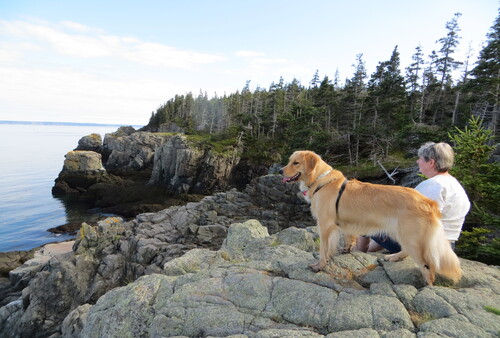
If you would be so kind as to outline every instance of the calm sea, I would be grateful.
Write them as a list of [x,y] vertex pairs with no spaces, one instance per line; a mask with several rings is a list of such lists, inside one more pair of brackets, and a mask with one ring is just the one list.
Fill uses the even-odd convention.
[[65,125],[5,124],[0,124],[0,252],[20,250],[27,250],[49,242],[68,240],[68,235],[52,235],[47,229],[75,221],[79,222],[96,216],[95,212],[88,211],[84,205],[78,204],[67,205],[64,201],[53,197],[51,192],[54,182],[62,168],[65,154],[77,147],[79,138],[92,133],[98,133],[104,138],[104,134],[116,131],[118,127],[114,126],[69,126]]

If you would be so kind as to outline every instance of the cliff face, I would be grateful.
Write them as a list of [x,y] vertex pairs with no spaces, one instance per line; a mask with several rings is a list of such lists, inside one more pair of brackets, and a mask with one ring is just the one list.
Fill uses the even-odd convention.
[[127,173],[151,169],[153,165],[153,160],[156,149],[168,140],[170,136],[163,134],[158,134],[147,132],[136,132],[133,128],[124,130],[120,129],[115,133],[106,134],[103,142],[102,151],[105,158],[105,169],[111,172],[127,174]]
[[34,336],[100,337],[149,336],[224,336],[240,334],[250,337],[305,336],[318,337],[354,336],[383,337],[444,336],[491,337],[500,331],[498,316],[488,311],[486,307],[500,308],[500,274],[498,268],[461,259],[464,275],[458,286],[448,288],[443,280],[434,287],[424,287],[421,275],[411,260],[394,263],[382,261],[380,254],[355,253],[335,256],[324,272],[314,273],[307,266],[316,260],[318,237],[307,205],[301,199],[296,186],[282,184],[279,176],[265,176],[257,179],[242,192],[234,190],[209,196],[199,202],[170,208],[154,213],[145,213],[128,222],[112,219],[93,227],[83,224],[71,253],[53,256],[47,263],[10,274],[21,292],[19,298],[0,308],[0,337]]
[[211,193],[225,190],[231,186],[231,175],[233,170],[240,160],[237,149],[230,150],[223,154],[219,154],[210,150],[201,150],[190,145],[185,136],[179,135],[175,135],[164,144],[156,150],[154,158],[154,166],[149,184],[162,184],[167,186],[169,190],[178,193],[193,193],[202,194]]

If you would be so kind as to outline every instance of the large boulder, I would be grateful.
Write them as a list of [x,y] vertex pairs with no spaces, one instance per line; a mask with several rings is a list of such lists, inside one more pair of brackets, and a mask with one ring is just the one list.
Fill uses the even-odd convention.
[[108,174],[102,164],[102,158],[101,154],[91,151],[70,151],[65,155],[65,159],[62,170],[59,174],[52,189],[52,193],[57,196],[69,194],[78,194],[86,192],[89,187],[98,183],[119,183],[121,180],[117,177]]
[[83,137],[78,141],[78,145],[76,149],[74,150],[83,150],[92,151],[100,153],[102,150],[102,139],[101,135],[96,133],[91,134]]
[[65,156],[65,160],[63,166],[63,171],[79,173],[90,173],[97,172],[105,170],[102,164],[102,155],[93,151],[69,151]]

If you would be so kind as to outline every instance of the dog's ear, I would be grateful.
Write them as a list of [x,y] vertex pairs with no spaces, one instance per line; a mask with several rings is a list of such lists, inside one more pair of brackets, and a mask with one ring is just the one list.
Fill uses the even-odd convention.
[[318,161],[318,159],[317,155],[311,152],[307,152],[304,154],[304,158],[305,164],[306,174],[309,175],[313,176],[314,174],[316,165]]

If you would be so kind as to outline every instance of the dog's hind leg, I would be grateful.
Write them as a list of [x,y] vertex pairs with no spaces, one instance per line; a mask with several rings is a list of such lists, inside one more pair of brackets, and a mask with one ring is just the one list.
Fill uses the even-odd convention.
[[388,261],[395,262],[402,260],[408,256],[408,255],[406,252],[402,251],[399,252],[394,254],[385,255],[384,258],[384,259]]
[[420,270],[426,282],[429,286],[432,286],[435,280],[436,267],[436,263],[431,256],[425,255],[425,244],[418,244],[418,245],[414,242],[403,241],[401,244],[403,250],[399,253],[395,254],[396,256],[402,252],[406,252],[414,261]]
[[429,286],[432,286],[435,280],[435,267],[433,264],[427,265],[429,264],[426,264],[422,266],[420,264],[420,270],[426,282]]
[[317,224],[320,231],[320,257],[318,262],[310,265],[311,269],[316,272],[322,270],[326,265],[331,256],[337,251],[338,242],[340,237],[340,232],[334,224],[323,225]]

